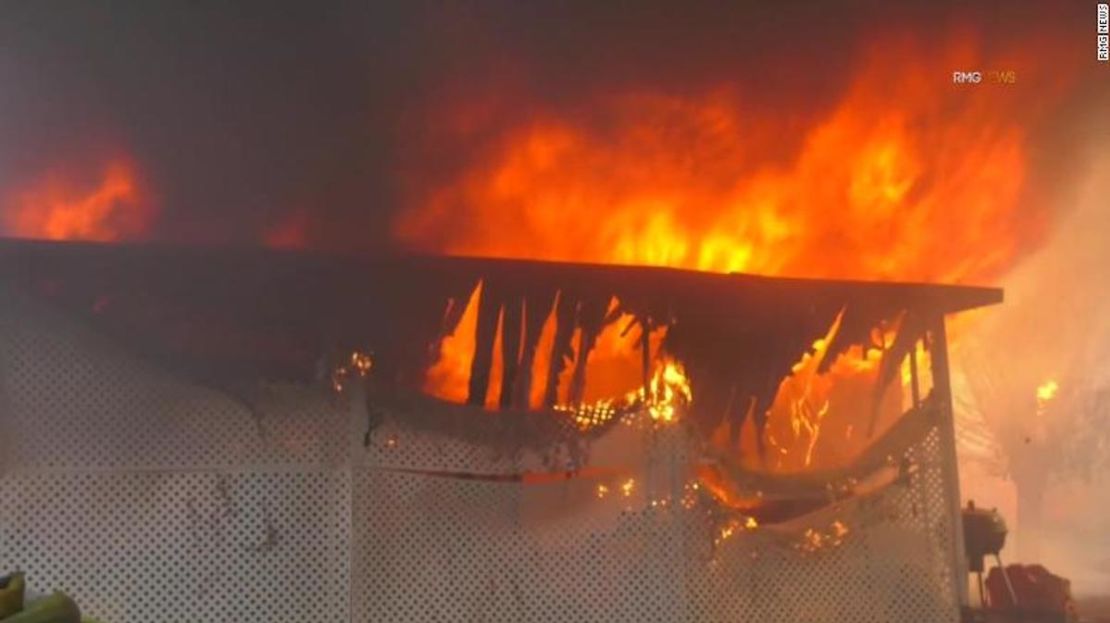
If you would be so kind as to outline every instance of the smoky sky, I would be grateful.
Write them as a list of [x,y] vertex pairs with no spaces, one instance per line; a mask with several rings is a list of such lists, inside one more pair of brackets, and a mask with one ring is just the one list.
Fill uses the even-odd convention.
[[310,237],[349,248],[388,244],[389,220],[399,205],[395,171],[422,131],[430,110],[454,106],[471,91],[511,85],[516,103],[512,115],[527,115],[534,106],[575,106],[586,92],[626,88],[682,91],[724,81],[742,85],[757,104],[771,109],[788,104],[802,111],[817,110],[845,88],[858,42],[890,28],[935,32],[971,21],[983,28],[988,48],[1048,29],[1091,39],[1089,58],[1075,61],[1094,65],[1094,3],[793,2],[479,2],[469,3],[89,2],[43,1],[0,4],[0,191],[15,187],[49,167],[119,149],[135,159],[159,203],[159,217],[151,237],[174,240],[257,241],[259,231],[297,209],[311,214]]

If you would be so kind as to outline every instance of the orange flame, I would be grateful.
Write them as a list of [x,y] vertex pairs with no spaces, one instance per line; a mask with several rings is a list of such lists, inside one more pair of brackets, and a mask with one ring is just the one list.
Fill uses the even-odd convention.
[[[954,282],[989,281],[1011,266],[1017,255],[1043,239],[1048,215],[1028,203],[1031,134],[1073,77],[1050,79],[1029,55],[1004,50],[988,60],[972,37],[960,36],[927,48],[885,41],[871,47],[837,101],[811,116],[748,107],[738,87],[727,84],[693,93],[651,91],[594,93],[572,110],[539,109],[527,118],[506,114],[471,115],[466,103],[445,113],[440,139],[469,147],[467,163],[446,178],[419,175],[421,180],[441,180],[408,197],[410,204],[393,225],[398,240],[420,250],[465,255],[673,266],[712,271],[835,278]],[[762,440],[771,451],[772,464],[747,466],[786,472],[848,464],[870,441],[859,429],[859,404],[870,404],[880,351],[853,349],[835,361],[827,374],[815,374],[829,336],[783,381]],[[587,385],[588,401],[612,400],[640,386],[635,340],[620,340],[608,329],[590,358],[620,357],[622,384]],[[444,355],[424,386],[431,394],[460,397],[474,332],[463,324],[460,333],[444,342]],[[952,85],[953,68],[998,66],[1022,76],[1015,85]],[[905,409],[911,377],[908,363],[902,365],[901,386],[882,396],[880,430]],[[750,423],[739,436],[742,458],[758,460],[756,433]],[[918,377],[930,382],[927,355],[919,344]]]
[[501,127],[461,130],[447,122],[446,140],[465,141],[476,135],[497,137],[473,150],[469,163],[445,183],[422,189],[394,226],[400,241],[427,251],[469,255],[657,265],[778,275],[960,282],[991,279],[1009,266],[1020,250],[1043,237],[1043,214],[1022,204],[1029,158],[1028,134],[1058,85],[1037,78],[1034,63],[1006,60],[1024,77],[1014,85],[982,85],[976,89],[951,84],[952,67],[987,64],[971,39],[955,39],[929,51],[891,42],[875,46],[836,104],[807,124],[785,112],[769,114],[748,108],[736,88],[726,85],[694,95],[642,92],[595,95],[586,103],[591,117],[551,110]]
[[[615,413],[614,407],[621,396],[626,404],[637,400],[642,392],[642,381],[638,358],[633,356],[641,344],[636,331],[625,333],[624,329],[633,318],[624,314],[602,330],[589,356],[589,374],[582,405],[569,405],[568,389],[575,364],[568,365],[561,373],[559,402],[565,410],[575,410],[581,424],[588,426],[606,421]],[[474,351],[478,318],[478,303],[483,288],[480,283],[465,302],[464,312],[454,333],[441,340],[439,358],[426,373],[423,390],[429,394],[448,401],[462,403],[467,397],[471,358]],[[689,386],[679,366],[672,362],[659,361],[653,373],[652,392],[660,398],[648,406],[653,419],[668,421],[674,417],[674,408],[684,399],[689,402]],[[547,318],[538,342],[528,403],[531,408],[540,408],[543,400],[544,382],[551,364],[550,355],[555,333],[555,319],[552,313]],[[485,407],[495,408],[500,391],[501,369],[501,330],[500,322],[495,336],[489,388]],[[661,329],[650,334],[650,349],[657,354],[663,334]],[[572,344],[578,344],[579,334],[572,339]],[[610,305],[611,310],[618,304],[615,300]]]
[[138,237],[148,230],[154,215],[153,208],[140,185],[134,168],[126,159],[116,159],[107,163],[95,184],[82,184],[57,173],[50,173],[28,188],[13,194],[5,203],[2,218],[4,232],[21,237],[57,240],[73,239],[97,241],[114,241]]

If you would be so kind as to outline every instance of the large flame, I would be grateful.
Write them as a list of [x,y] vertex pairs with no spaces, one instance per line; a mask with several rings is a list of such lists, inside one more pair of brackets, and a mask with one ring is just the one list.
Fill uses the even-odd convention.
[[[726,83],[699,91],[594,92],[565,108],[528,107],[528,114],[474,114],[465,102],[446,108],[436,139],[468,146],[465,164],[446,177],[438,170],[412,176],[424,182],[394,225],[398,239],[419,250],[466,255],[656,265],[774,275],[943,282],[992,281],[1046,234],[1047,212],[1029,203],[1030,135],[1070,78],[1051,79],[1024,53],[996,50],[989,59],[966,33],[937,46],[882,42],[871,47],[835,102],[817,111],[761,110],[747,104],[742,88]],[[823,375],[815,373],[831,334],[818,341],[781,386],[762,439],[745,429],[738,441],[752,460],[761,441],[771,451],[766,470],[789,471],[845,465],[869,442],[859,427],[860,404],[870,404],[880,351],[846,353]],[[642,385],[636,339],[608,328],[590,359],[623,361],[604,376],[621,381],[587,386],[589,405],[606,405]],[[441,397],[462,400],[477,308],[472,299],[458,333],[445,341],[442,356],[424,389]],[[952,72],[966,67],[1015,71],[1015,84],[953,85]],[[911,373],[904,366],[901,387],[882,398],[882,413],[898,415],[906,406]],[[927,355],[919,348],[921,376],[929,377]]]
[[[990,65],[969,38],[955,38],[946,46],[926,48],[889,43],[875,46],[834,106],[808,117],[785,110],[770,114],[747,106],[740,88],[727,84],[698,93],[634,92],[596,94],[574,111],[544,110],[510,123],[491,115],[490,127],[445,130],[442,140],[463,142],[486,136],[454,178],[420,189],[394,226],[402,242],[426,251],[489,256],[657,265],[778,275],[962,282],[990,280],[1008,267],[1019,251],[1043,236],[1044,213],[1022,203],[1029,158],[1028,132],[1052,96],[1053,86],[1013,54],[995,60],[1018,72],[1017,84],[953,85],[952,69]],[[1042,105],[1029,106],[1032,93]]]
[[[624,331],[632,320],[631,316],[623,315],[603,329],[588,356],[589,374],[583,397],[589,412],[583,411],[582,417],[592,421],[604,417],[617,402],[642,401],[653,420],[668,421],[674,418],[674,408],[681,402],[690,400],[688,382],[677,363],[656,358],[649,388],[653,395],[646,401],[642,400],[642,372],[637,354],[641,341],[637,331]],[[449,401],[460,403],[467,398],[470,363],[475,347],[478,316],[478,302],[483,288],[480,283],[465,303],[465,310],[454,333],[441,341],[438,361],[427,371],[423,389],[430,394]],[[540,335],[532,372],[533,381],[527,403],[532,408],[541,407],[543,400],[544,380],[551,365],[550,356],[555,330],[555,315],[550,313]],[[495,408],[500,391],[501,362],[501,328],[499,323],[494,342],[490,384],[486,402],[486,407]],[[573,362],[561,372],[559,404],[577,409],[583,405],[570,405],[568,393],[574,367]],[[661,329],[649,334],[649,345],[652,353],[658,354],[663,333]],[[579,344],[579,330],[572,339],[572,344]],[[610,303],[611,310],[619,303],[615,300]]]
[[57,171],[50,172],[26,187],[17,190],[5,198],[1,218],[5,234],[21,237],[58,240],[115,241],[140,237],[147,232],[155,214],[148,195],[141,186],[133,164],[126,159],[113,159],[105,163],[94,177],[67,175]]

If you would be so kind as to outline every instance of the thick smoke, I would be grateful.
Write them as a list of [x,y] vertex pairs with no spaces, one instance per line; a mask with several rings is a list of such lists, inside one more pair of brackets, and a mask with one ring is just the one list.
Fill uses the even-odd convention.
[[[1110,278],[1110,249],[1107,244],[1110,221],[1106,198],[1110,190],[1109,136],[1105,126],[1092,125],[1091,140],[1084,145],[1089,164],[1082,168],[1073,192],[1058,197],[1069,209],[1049,241],[1003,281],[1007,302],[998,308],[983,311],[960,341],[953,360],[963,380],[957,415],[965,432],[983,427],[982,416],[989,422],[988,453],[964,447],[964,493],[985,506],[997,506],[1006,516],[1015,533],[1003,554],[1012,562],[1038,562],[1072,579],[1079,594],[1103,593],[1110,582],[1110,527],[1103,504],[1110,487],[1106,472],[1110,465],[1110,302],[1105,295]],[[1054,397],[1038,408],[1035,389],[1050,380],[1059,385]],[[1023,509],[1024,503],[1034,504],[1033,514]]]

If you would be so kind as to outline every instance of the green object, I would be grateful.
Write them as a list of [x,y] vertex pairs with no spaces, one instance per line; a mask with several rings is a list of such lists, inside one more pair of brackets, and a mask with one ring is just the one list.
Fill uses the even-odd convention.
[[18,572],[0,579],[0,621],[21,611],[23,608],[25,585],[24,575]]
[[23,611],[5,619],[0,619],[0,623],[80,623],[81,619],[79,611],[74,601],[61,592],[56,592],[47,597],[27,604]]

